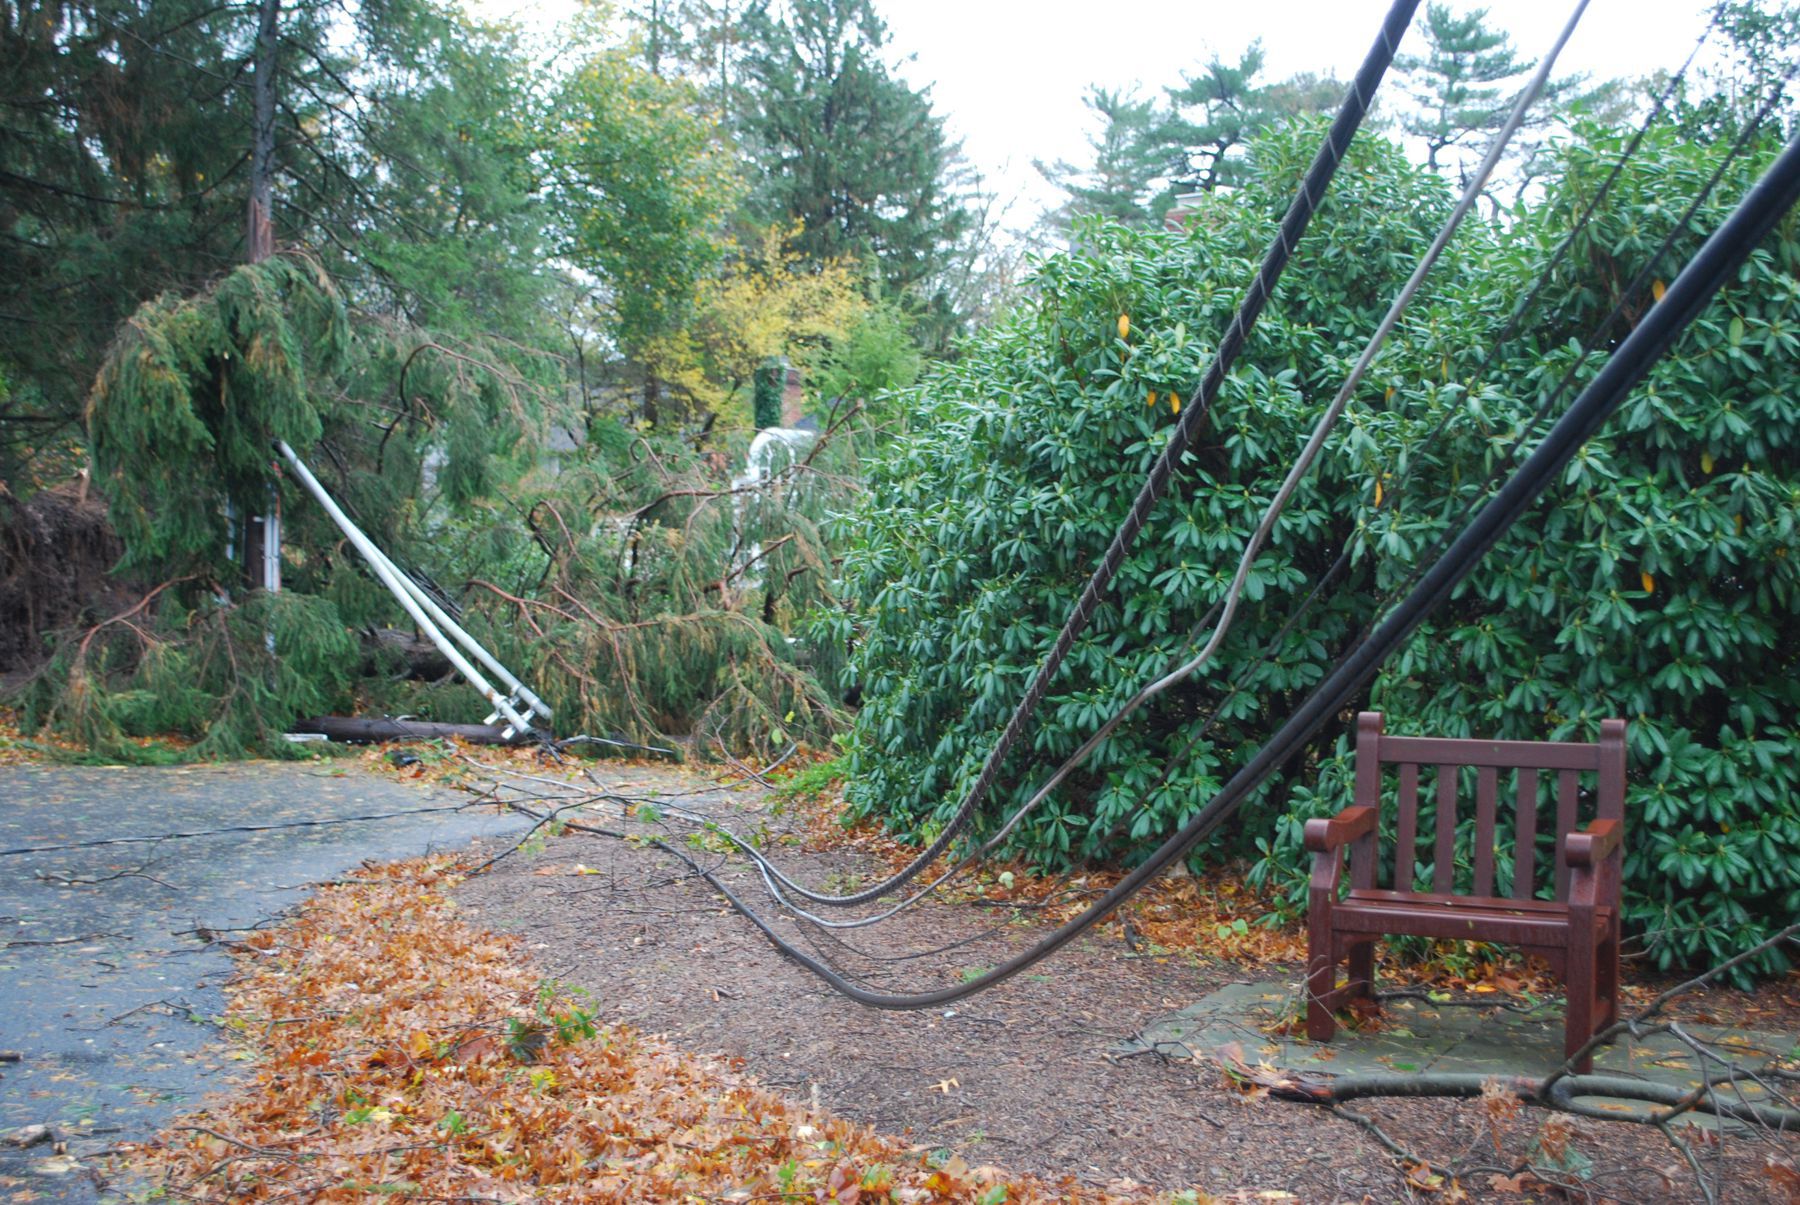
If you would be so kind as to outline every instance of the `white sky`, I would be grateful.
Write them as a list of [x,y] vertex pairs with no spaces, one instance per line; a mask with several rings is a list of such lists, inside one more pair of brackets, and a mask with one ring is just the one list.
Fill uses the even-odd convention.
[[[1034,159],[1088,163],[1087,136],[1094,130],[1081,98],[1091,82],[1114,88],[1137,86],[1146,97],[1181,83],[1215,53],[1229,60],[1259,37],[1265,50],[1265,78],[1275,80],[1306,70],[1347,79],[1356,72],[1389,6],[1388,0],[1192,0],[1188,2],[1103,0],[877,0],[899,54],[917,56],[900,69],[913,86],[930,85],[933,101],[967,155],[1003,198],[1018,197],[1012,220],[1027,219],[1059,197],[1031,165]],[[1585,72],[1598,79],[1636,77],[1681,64],[1705,25],[1711,0],[1592,0],[1578,29],[1558,60],[1556,77]],[[1487,5],[1451,0],[1457,11],[1487,6],[1490,26],[1507,31],[1524,60],[1535,62],[1549,49],[1573,10],[1573,0],[1494,0]],[[1401,53],[1422,53],[1423,3]]]
[[[888,24],[902,75],[916,87],[928,87],[936,108],[989,188],[1011,205],[1007,225],[1022,228],[1060,195],[1032,167],[1034,160],[1088,163],[1089,114],[1081,101],[1089,84],[1138,88],[1147,97],[1179,83],[1215,53],[1230,60],[1252,41],[1262,39],[1266,78],[1273,80],[1307,70],[1348,79],[1360,64],[1388,7],[1388,0],[1135,0],[875,0]],[[1558,61],[1557,76],[1588,72],[1595,79],[1636,77],[1680,65],[1704,27],[1711,0],[1592,0],[1581,25]],[[1573,9],[1573,0],[1450,0],[1457,11],[1487,6],[1490,26],[1507,31],[1524,60],[1535,62],[1549,48]],[[575,7],[573,0],[464,0],[477,13],[549,32]],[[1401,53],[1420,53],[1423,3]]]

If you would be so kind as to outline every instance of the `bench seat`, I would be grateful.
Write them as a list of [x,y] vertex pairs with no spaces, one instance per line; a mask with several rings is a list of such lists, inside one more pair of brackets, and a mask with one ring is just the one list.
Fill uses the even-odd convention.
[[[1340,933],[1396,934],[1430,938],[1490,941],[1528,947],[1560,944],[1571,923],[1569,906],[1562,902],[1404,892],[1371,889],[1350,891],[1333,909],[1333,929]],[[1606,931],[1613,921],[1611,908],[1595,908],[1591,918],[1596,934]]]

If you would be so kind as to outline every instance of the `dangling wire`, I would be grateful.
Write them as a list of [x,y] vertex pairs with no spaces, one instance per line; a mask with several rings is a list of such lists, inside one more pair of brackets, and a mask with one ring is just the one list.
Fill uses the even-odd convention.
[[1366,114],[1419,0],[1394,0],[1375,41],[1346,94],[1339,111],[1261,263],[1198,388],[1181,413],[1165,447],[1151,467],[1136,498],[1084,588],[961,804],[938,836],[906,866],[868,889],[841,895],[816,891],[793,883],[789,889],[813,903],[850,907],[892,894],[921,873],[961,834],[997,780],[1002,765],[1017,743],[1081,632],[1086,628],[1154,506],[1168,488],[1182,456],[1197,435],[1224,380],[1273,291]]
[[1299,484],[1304,479],[1386,341],[1469,212],[1474,207],[1528,113],[1545,88],[1556,61],[1586,11],[1588,0],[1578,0],[1564,27],[1517,98],[1460,197],[1367,340],[1357,360],[1320,418],[1245,546],[1233,578],[1220,602],[1213,606],[1187,641],[1190,648],[1209,624],[1212,633],[1198,653],[1143,687],[1116,709],[984,843],[929,884],[882,912],[852,920],[832,921],[797,907],[784,893],[783,886],[802,898],[816,898],[761,856],[754,857],[768,890],[784,907],[810,921],[828,928],[856,928],[875,924],[892,917],[947,883],[1000,845],[1135,712],[1152,699],[1195,673],[1213,656],[1232,627],[1252,567]]

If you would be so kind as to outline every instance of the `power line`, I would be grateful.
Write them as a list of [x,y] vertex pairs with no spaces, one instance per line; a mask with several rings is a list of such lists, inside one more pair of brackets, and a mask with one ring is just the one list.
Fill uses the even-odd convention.
[[817,892],[795,883],[790,889],[814,903],[841,907],[865,903],[892,893],[917,876],[959,836],[985,798],[1078,637],[1087,626],[1155,504],[1167,490],[1182,456],[1197,434],[1221,386],[1298,244],[1370,105],[1419,1],[1394,0],[1374,43],[1347,92],[1337,116],[1297,192],[1201,382],[1180,415],[1167,444],[1152,465],[1132,505],[1066,619],[1054,643],[1013,712],[964,799],[944,829],[914,860],[879,884],[843,895]]
[[1210,636],[1198,653],[1139,690],[1114,711],[980,847],[929,885],[884,912],[850,921],[832,921],[801,910],[785,900],[775,881],[794,888],[793,881],[762,859],[757,860],[773,897],[806,919],[828,928],[856,928],[878,923],[912,905],[997,847],[1131,715],[1153,698],[1192,675],[1212,657],[1230,631],[1252,566],[1295,491],[1308,472],[1379,352],[1469,211],[1474,207],[1511,140],[1545,86],[1556,61],[1587,8],[1588,0],[1578,0],[1565,26],[1518,97],[1457,202],[1368,339],[1356,362],[1320,418],[1245,546],[1222,601],[1211,608],[1188,643],[1218,615]]
[[872,1007],[903,1009],[934,1007],[979,992],[1027,969],[1106,917],[1224,821],[1283,761],[1297,753],[1474,568],[1488,549],[1546,489],[1581,444],[1591,437],[1800,197],[1800,137],[1794,139],[1712,235],[1536,448],[1373,633],[1341,659],[1329,676],[1295,709],[1274,736],[1214,796],[1200,812],[1094,904],[1025,951],[958,985],[907,994],[863,989],[787,941],[716,876],[663,842],[657,846],[681,857],[765,934],[780,952],[816,974],[842,994]]

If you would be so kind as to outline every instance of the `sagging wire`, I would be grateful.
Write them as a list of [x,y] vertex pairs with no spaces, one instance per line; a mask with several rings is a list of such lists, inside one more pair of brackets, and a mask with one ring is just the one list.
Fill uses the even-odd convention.
[[[1281,727],[1196,815],[1097,901],[1025,951],[959,984],[913,993],[872,992],[853,983],[784,938],[715,874],[698,872],[784,954],[845,996],[872,1007],[902,1009],[936,1007],[982,991],[1030,967],[1104,919],[1208,835],[1343,707],[1384,662],[1473,570],[1485,553],[1541,495],[1582,444],[1611,416],[1628,394],[1800,198],[1800,139],[1797,135],[1676,277],[1660,303],[1649,311],[1554,426],[1367,641],[1343,656],[1323,682],[1291,712]],[[679,851],[662,843],[658,846],[695,865]]]
[[1591,437],[1800,196],[1800,138],[1790,144],[1682,270],[1660,303],[1649,311],[1544,438],[1369,638],[1340,658],[1325,681],[1294,710],[1279,730],[1192,819],[1095,903],[1024,952],[960,984],[931,991],[908,993],[871,992],[851,982],[786,940],[715,875],[702,875],[782,952],[849,997],[878,1008],[921,1008],[951,1002],[1019,973],[1103,919],[1210,832],[1338,710],[1474,568],[1479,559],[1552,482],[1580,445]]
[[[721,827],[715,829],[755,862],[771,895],[782,907],[825,929],[849,929],[881,923],[935,891],[988,855],[1136,709],[1162,691],[1193,673],[1210,658],[1231,626],[1250,567],[1300,480],[1305,475],[1379,350],[1469,209],[1475,203],[1528,109],[1544,87],[1557,58],[1587,8],[1584,0],[1574,10],[1561,33],[1524,89],[1454,210],[1377,327],[1352,370],[1320,421],[1245,549],[1210,641],[1198,654],[1137,693],[1113,714],[990,839],[929,885],[881,913],[846,921],[832,920],[797,907],[780,888],[797,886],[758,850]],[[1721,8],[1713,16],[1578,220],[1577,225],[1552,253],[1551,267],[1560,262],[1602,201],[1716,27]],[[1541,293],[1550,274],[1547,270],[1513,312],[1484,365],[1485,369]],[[1203,739],[1240,686],[1235,686],[1186,745],[1189,751]],[[1291,616],[1264,659],[1273,656],[1300,615]],[[1216,603],[1186,642],[1190,645],[1222,607]],[[1448,425],[1446,419],[1426,439],[1428,449]],[[1563,394],[1555,391],[1539,411],[1538,420]],[[1607,320],[1590,343],[1604,337],[1612,319]],[[1302,613],[1318,595],[1317,587],[1300,608]],[[1335,567],[1321,579],[1321,586],[1335,576]]]
[[[801,955],[800,951],[795,951],[790,947],[784,945],[774,933],[767,928],[767,924],[763,924],[759,918],[750,911],[743,907],[742,901],[737,901],[733,894],[724,888],[724,884],[715,882],[717,881],[710,875],[706,875],[707,879],[715,886],[716,890],[722,890],[727,898],[734,902],[737,906],[751,917],[752,921],[757,923],[770,938],[770,940],[774,940],[783,951],[783,953],[787,953],[791,956],[796,956],[802,960],[805,960],[805,955]],[[1305,611],[1305,607],[1309,607],[1310,603],[1314,598],[1318,598],[1319,588],[1326,584],[1332,575],[1329,570],[1327,575],[1323,576],[1319,582],[1318,586],[1305,602],[1301,603],[1301,609],[1294,614],[1289,621],[1283,628],[1283,632],[1287,632],[1287,630],[1291,630],[1292,623],[1300,618],[1300,612]],[[1548,407],[1553,404],[1562,393],[1566,393],[1566,385],[1570,384],[1571,380],[1573,377],[1573,370],[1564,377],[1564,381],[1557,391],[1553,391],[1552,397],[1543,407],[1539,407],[1539,413],[1528,427],[1534,427],[1535,421],[1539,421],[1543,416],[1544,412],[1548,411]],[[1642,139],[1643,135],[1643,130],[1640,130],[1631,143],[1631,146],[1627,146],[1627,151],[1625,151],[1625,155],[1620,160],[1613,170],[1613,175],[1607,179],[1607,183],[1606,186],[1602,186],[1602,192],[1603,194],[1607,187],[1611,186],[1611,182],[1618,176],[1618,171],[1624,166],[1624,162],[1631,157],[1631,153],[1638,143],[1638,140]],[[1589,204],[1588,211],[1582,215],[1582,220],[1580,220],[1580,224],[1575,231],[1571,231],[1570,238],[1564,242],[1555,255],[1555,258],[1561,258],[1561,254],[1566,250],[1575,236],[1575,234],[1579,234],[1580,225],[1586,225],[1586,221],[1597,208],[1599,198],[1601,197],[1597,195],[1597,199],[1593,200],[1593,204]],[[1534,288],[1534,292],[1532,292],[1532,297],[1526,297],[1526,302],[1517,307],[1511,322],[1508,322],[1508,326],[1515,326],[1517,319],[1517,317],[1527,310],[1538,291],[1541,292],[1541,286],[1543,286],[1543,280],[1539,284],[1539,288]],[[1696,204],[1690,205],[1690,209],[1688,209],[1688,213],[1683,216],[1683,222],[1679,223],[1678,230],[1685,226],[1692,216],[1699,208],[1699,205],[1703,204],[1703,198],[1697,198]],[[1723,176],[1723,167],[1721,171],[1717,171],[1714,176],[1714,180],[1705,188],[1710,194],[1710,189],[1717,184],[1717,180]],[[1735,157],[1735,153],[1740,150],[1748,138],[1748,134],[1751,131],[1746,131],[1746,135],[1739,140],[1739,144],[1737,146],[1733,146],[1733,157]],[[1670,236],[1669,240],[1665,240],[1665,244],[1658,252],[1658,258],[1667,250],[1674,237],[1674,231]],[[1611,315],[1607,321],[1602,324],[1602,331],[1606,330],[1616,318],[1616,313],[1618,313],[1618,308],[1615,308],[1615,315]],[[1271,656],[1273,656],[1275,650],[1279,647],[1282,642],[1279,638],[1271,644]],[[706,820],[708,821],[704,821],[709,829],[718,830],[712,821]],[[1363,647],[1359,647],[1355,652],[1364,652],[1368,646],[1368,641],[1364,641]],[[887,1005],[887,1007],[922,1007],[922,1005]],[[1658,105],[1655,110],[1652,110],[1651,119],[1654,119],[1657,110],[1660,110],[1661,106],[1661,101],[1658,101]],[[1215,797],[1215,803],[1218,803],[1226,797],[1226,793],[1220,793],[1220,796]],[[1121,901],[1131,892],[1135,892],[1136,888],[1130,888],[1130,891],[1117,898]],[[941,1000],[936,999],[936,994],[932,994],[933,998],[926,1003],[940,1003]],[[1701,43],[1706,40],[1706,32],[1710,32],[1711,27],[1708,27],[1708,31],[1701,33]],[[677,856],[684,857],[684,861],[686,861],[686,856],[682,856],[678,850],[667,850],[673,854],[677,854]],[[1190,828],[1202,819],[1197,816],[1194,821],[1190,821]],[[1628,288],[1625,291],[1625,295],[1630,295],[1634,293],[1634,288]],[[1123,888],[1128,885],[1122,882],[1119,888],[1114,888],[1114,893]],[[1694,59],[1694,52],[1690,52],[1690,56],[1688,56],[1688,63]],[[1215,712],[1210,719],[1217,719],[1217,715],[1219,715],[1219,710],[1215,710]],[[1687,68],[1687,63],[1683,63],[1683,73]],[[747,852],[751,852],[751,854],[759,854],[754,850],[747,850]],[[1523,434],[1526,433],[1521,430],[1521,443],[1523,443]],[[1236,685],[1232,693],[1237,693],[1238,689]],[[1708,247],[1712,247],[1712,241],[1708,241]],[[1588,356],[1588,351],[1584,350],[1584,357]],[[1593,392],[1593,387],[1589,387],[1589,393]],[[1075,922],[1071,922],[1071,924],[1075,924],[1081,919],[1076,919]],[[1387,627],[1391,627],[1391,622],[1390,625],[1384,625],[1384,630]],[[1000,969],[995,969],[995,974],[999,973]],[[1699,49],[1699,43],[1697,43],[1696,50]],[[837,983],[833,983],[833,987],[837,987]],[[1669,85],[1674,87],[1674,81]],[[1492,362],[1492,357],[1489,357],[1489,362]],[[1492,483],[1492,477],[1490,477],[1489,483]],[[1436,432],[1433,432],[1433,439],[1435,437]],[[1093,913],[1094,910],[1089,910],[1089,913]],[[1616,404],[1617,398],[1612,402]],[[1192,747],[1193,742],[1190,742],[1190,747]],[[1043,952],[1048,954],[1048,949]],[[1717,240],[1717,234],[1713,237]],[[1292,724],[1289,724],[1289,728],[1292,728]],[[1696,262],[1699,257],[1700,256],[1696,256]],[[701,818],[694,818],[698,821]],[[1733,214],[1734,219],[1737,214]],[[1110,898],[1113,893],[1109,893]],[[1654,259],[1652,259],[1652,263],[1654,263]],[[1645,268],[1645,270],[1649,270],[1649,268]],[[1683,322],[1683,326],[1685,326],[1685,322]],[[1573,411],[1573,407],[1571,407],[1571,411]],[[1559,427],[1561,427],[1561,423],[1559,423]],[[1440,429],[1442,429],[1442,425],[1440,425]],[[1464,513],[1468,513],[1466,509]],[[1210,722],[1208,722],[1208,726],[1210,726]],[[1287,731],[1287,729],[1283,729],[1283,731]],[[1241,772],[1239,776],[1243,776]],[[1177,834],[1177,838],[1179,838],[1179,834]],[[1166,863],[1166,859],[1162,860]],[[1143,879],[1143,881],[1147,881],[1147,879]],[[1142,886],[1140,882],[1138,886]],[[1100,908],[1100,906],[1096,906],[1096,908]],[[1111,910],[1111,908],[1107,908],[1107,910]],[[1249,767],[1245,768],[1249,770]],[[1085,929],[1085,926],[1081,927]],[[1056,943],[1060,945],[1060,942]],[[1472,509],[1472,502],[1471,507]]]
[[1287,265],[1366,114],[1418,4],[1418,0],[1394,0],[1376,38],[1344,98],[1330,130],[1312,162],[1199,386],[1183,409],[1165,447],[1153,463],[1131,507],[1081,593],[965,797],[937,837],[906,866],[869,888],[842,895],[815,891],[794,883],[789,890],[814,903],[843,908],[869,902],[897,891],[927,868],[959,837],[987,795],[1076,640],[1088,624],[1154,506],[1166,491],[1182,456],[1195,438],[1218,392]]
[[1305,478],[1380,351],[1469,212],[1474,207],[1520,126],[1546,85],[1556,61],[1584,15],[1590,0],[1579,0],[1561,31],[1514,103],[1460,197],[1365,344],[1357,360],[1322,415],[1245,546],[1230,585],[1185,643],[1190,647],[1210,623],[1212,632],[1200,651],[1139,690],[1114,711],[986,841],[930,883],[882,912],[849,920],[832,920],[801,908],[783,891],[817,902],[827,902],[793,880],[757,851],[747,850],[760,869],[768,892],[786,909],[815,924],[832,929],[852,929],[881,923],[935,892],[997,848],[1138,709],[1168,689],[1191,676],[1212,658],[1233,625],[1252,566],[1301,482]]
[[[1690,225],[1731,166],[1740,158],[1754,137],[1760,133],[1782,99],[1786,87],[1800,72],[1800,60],[1796,60],[1770,90],[1762,105],[1733,142],[1728,151],[1679,218],[1619,294],[1614,305],[1513,440],[1513,457],[1528,444],[1530,435],[1571,388],[1579,371],[1625,314],[1630,302],[1643,294],[1662,258],[1669,253],[1678,237],[1691,233]],[[1490,491],[1507,465],[1505,460],[1495,466],[1450,523],[1466,520],[1486,492]],[[1449,524],[1420,559],[1421,563],[1442,552],[1453,528]],[[1434,430],[1414,464],[1448,424],[1448,414]],[[1377,607],[1376,615],[1397,596],[1398,589],[1390,589]],[[1482,370],[1492,365],[1491,355]]]

